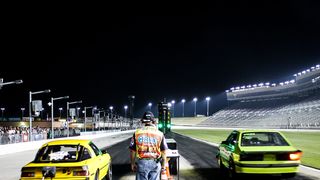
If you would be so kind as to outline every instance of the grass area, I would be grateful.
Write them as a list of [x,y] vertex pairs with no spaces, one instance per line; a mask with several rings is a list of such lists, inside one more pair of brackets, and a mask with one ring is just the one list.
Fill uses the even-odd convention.
[[[284,131],[286,132],[282,132],[293,145],[297,148],[303,151],[302,164],[320,169],[320,142],[319,140],[320,136],[320,132],[300,132],[302,131],[296,132],[292,132]],[[175,132],[192,137],[215,143],[219,143],[224,140],[225,140],[232,130],[192,130],[177,129],[173,131]]]

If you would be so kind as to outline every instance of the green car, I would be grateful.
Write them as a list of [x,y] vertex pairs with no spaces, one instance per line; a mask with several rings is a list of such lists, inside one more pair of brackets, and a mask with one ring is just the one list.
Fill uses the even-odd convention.
[[222,171],[227,173],[229,177],[234,177],[240,174],[281,174],[285,177],[293,177],[298,172],[298,168],[300,164],[300,159],[303,152],[292,146],[292,145],[284,136],[283,134],[277,131],[261,130],[234,130],[228,137],[226,141],[224,141],[220,144],[217,156],[218,163]]

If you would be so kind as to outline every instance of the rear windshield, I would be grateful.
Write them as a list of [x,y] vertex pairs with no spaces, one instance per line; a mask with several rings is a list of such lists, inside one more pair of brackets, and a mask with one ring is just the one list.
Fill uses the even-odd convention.
[[280,133],[276,132],[249,132],[247,133],[243,133],[241,137],[241,146],[289,146],[288,142],[282,137]]
[[39,150],[36,157],[35,161],[38,162],[71,162],[78,161],[83,148],[82,146],[78,145],[53,145],[51,146],[46,146]]

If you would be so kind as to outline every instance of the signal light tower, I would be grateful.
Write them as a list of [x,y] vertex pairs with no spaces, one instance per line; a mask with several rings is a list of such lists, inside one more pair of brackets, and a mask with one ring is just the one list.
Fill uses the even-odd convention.
[[158,129],[164,133],[165,134],[171,131],[171,115],[170,108],[166,102],[159,102],[158,105],[158,113],[159,111],[158,120]]

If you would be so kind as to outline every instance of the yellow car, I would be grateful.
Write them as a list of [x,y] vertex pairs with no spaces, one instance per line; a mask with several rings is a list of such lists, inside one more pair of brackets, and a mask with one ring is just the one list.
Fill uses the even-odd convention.
[[37,153],[35,159],[31,162],[24,166],[21,170],[21,180],[49,179],[61,179],[84,180],[99,180],[103,179],[110,180],[112,179],[112,175],[111,156],[104,150],[101,151],[94,143],[89,140],[56,140],[47,143],[42,146]]
[[294,147],[285,137],[281,132],[269,130],[234,130],[229,136],[226,141],[222,141],[219,147],[219,151],[217,155],[218,163],[222,171],[227,173],[230,178],[238,175],[236,174],[281,174],[285,177],[294,177],[298,170],[300,163],[302,152]]

